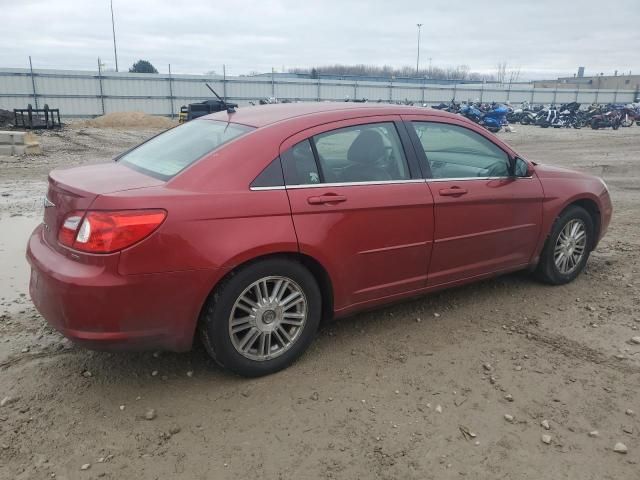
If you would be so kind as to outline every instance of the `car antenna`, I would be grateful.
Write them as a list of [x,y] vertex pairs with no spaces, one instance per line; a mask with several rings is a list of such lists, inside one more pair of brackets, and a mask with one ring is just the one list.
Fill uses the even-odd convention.
[[229,114],[235,113],[235,109],[234,107],[227,104],[225,100],[222,99],[208,83],[204,83],[210,91],[218,98],[226,110]]

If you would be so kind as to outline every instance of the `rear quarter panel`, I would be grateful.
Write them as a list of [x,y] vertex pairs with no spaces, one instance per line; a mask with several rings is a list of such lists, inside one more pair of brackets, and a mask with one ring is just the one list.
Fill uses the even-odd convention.
[[234,141],[208,155],[162,186],[101,195],[94,201],[93,209],[148,208],[162,208],[169,212],[165,221],[153,235],[121,253],[119,272],[124,275],[198,269],[227,270],[254,257],[277,252],[297,252],[297,243],[290,212],[288,198],[284,190],[251,191],[250,183],[278,154],[279,141],[274,141],[274,137],[258,130],[240,138],[251,141]]
[[157,231],[145,240],[121,252],[119,271],[123,275],[201,269],[229,269],[253,257],[280,251],[297,251],[297,245],[289,210],[288,200],[284,191],[244,191],[217,193],[199,193],[162,189],[153,195],[149,192],[129,193],[122,197],[116,194],[99,197],[94,203],[94,209],[149,208],[163,208],[168,211],[167,219]]

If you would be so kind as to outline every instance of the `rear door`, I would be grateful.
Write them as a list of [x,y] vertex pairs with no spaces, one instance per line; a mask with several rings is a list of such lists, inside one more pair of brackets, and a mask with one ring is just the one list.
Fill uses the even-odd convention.
[[328,270],[334,284],[334,307],[337,312],[349,306],[403,294],[425,287],[433,234],[433,199],[421,176],[415,154],[404,126],[396,115],[336,122],[307,130],[288,139],[281,147],[281,155],[294,224],[301,251],[321,261]]
[[430,121],[413,117],[409,127],[413,127],[412,135],[430,172],[428,182],[435,202],[435,225],[433,253],[429,271],[429,286],[443,285],[484,275],[527,266],[537,245],[542,219],[543,190],[537,178],[512,176],[509,154],[484,135],[461,124],[445,123],[441,118]]

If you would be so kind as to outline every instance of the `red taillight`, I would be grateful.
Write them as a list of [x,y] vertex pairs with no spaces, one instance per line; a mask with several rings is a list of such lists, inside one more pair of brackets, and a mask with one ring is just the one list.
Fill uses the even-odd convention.
[[127,210],[123,211],[90,211],[83,215],[81,212],[73,212],[67,215],[59,231],[58,240],[62,245],[81,251],[92,253],[109,253],[124,249],[144,239],[160,226],[166,217],[166,212],[162,210]]
[[76,234],[82,220],[84,213],[82,212],[72,212],[66,216],[60,229],[58,235],[58,241],[63,245],[70,247],[72,247],[76,236]]

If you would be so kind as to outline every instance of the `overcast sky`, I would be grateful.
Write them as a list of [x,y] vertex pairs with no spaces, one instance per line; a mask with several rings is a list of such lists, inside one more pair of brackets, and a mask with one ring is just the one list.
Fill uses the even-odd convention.
[[[221,73],[223,63],[231,75],[285,68],[330,64],[416,65],[417,23],[422,23],[421,65],[427,67],[430,57],[434,66],[468,65],[473,71],[492,72],[499,62],[506,61],[509,69],[522,68],[521,80],[575,73],[578,66],[585,66],[587,74],[618,71],[640,73],[640,0],[321,0],[114,0],[118,61],[121,72],[141,58],[150,60],[160,72],[166,72],[170,62],[174,73],[202,73],[213,70]],[[114,67],[109,0],[0,0],[2,40],[0,44],[0,67],[28,67],[28,55],[32,55],[34,68],[95,69],[99,56],[109,69]]]

